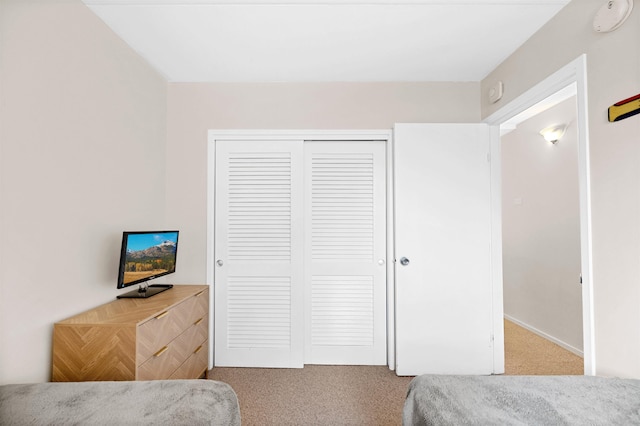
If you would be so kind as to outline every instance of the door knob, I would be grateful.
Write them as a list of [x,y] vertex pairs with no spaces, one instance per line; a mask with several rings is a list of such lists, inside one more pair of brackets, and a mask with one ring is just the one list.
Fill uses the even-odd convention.
[[401,265],[405,266],[409,264],[410,262],[408,258],[404,257],[403,256],[400,260]]
[[216,261],[216,264],[219,266],[223,266],[223,261],[220,259]]

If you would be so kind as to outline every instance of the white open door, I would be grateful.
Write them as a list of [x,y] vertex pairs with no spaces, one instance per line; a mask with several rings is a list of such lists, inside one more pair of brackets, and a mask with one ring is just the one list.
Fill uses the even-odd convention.
[[483,124],[396,124],[394,138],[395,184],[396,314],[396,371],[398,375],[439,374],[491,374],[493,370],[493,301],[491,275],[491,222],[490,127]]

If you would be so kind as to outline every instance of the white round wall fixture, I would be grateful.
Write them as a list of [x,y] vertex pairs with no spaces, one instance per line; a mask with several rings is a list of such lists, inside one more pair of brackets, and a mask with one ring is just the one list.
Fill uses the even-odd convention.
[[620,27],[630,15],[633,8],[633,0],[608,0],[599,10],[596,14],[593,21],[593,27],[595,31],[603,33],[612,31]]

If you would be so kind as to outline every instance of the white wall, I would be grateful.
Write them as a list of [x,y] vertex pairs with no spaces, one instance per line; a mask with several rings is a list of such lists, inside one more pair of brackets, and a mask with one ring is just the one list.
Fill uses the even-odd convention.
[[[636,6],[626,24],[614,32],[603,34],[594,33],[591,24],[593,17],[604,2],[600,0],[573,0],[501,65],[482,81],[481,114],[486,117],[583,53],[587,53],[587,70],[589,113],[588,117],[592,199],[593,269],[596,362],[596,374],[640,378],[640,286],[637,281],[640,274],[640,164],[640,115],[613,124],[607,121],[607,108],[616,102],[638,94],[640,86],[640,8]],[[489,104],[486,96],[490,86],[499,80],[504,81],[505,95],[497,104]]]
[[207,130],[212,129],[391,129],[395,122],[478,122],[480,113],[478,102],[480,83],[258,83],[254,84],[170,83],[168,98],[167,173],[167,215],[169,223],[181,223],[181,272],[175,274],[185,281],[205,283],[206,279],[207,193]]
[[0,383],[38,382],[50,380],[52,326],[54,322],[114,299],[122,230],[164,227],[166,111],[166,82],[117,37],[78,0],[3,0],[0,6],[0,236]]
[[[580,239],[576,101],[573,97],[519,124],[517,129],[502,137],[502,195],[504,310],[505,315],[552,338],[575,352],[583,351],[582,318],[582,299],[579,275],[581,270]],[[569,124],[564,137],[555,145],[545,141],[538,131],[551,125]]]

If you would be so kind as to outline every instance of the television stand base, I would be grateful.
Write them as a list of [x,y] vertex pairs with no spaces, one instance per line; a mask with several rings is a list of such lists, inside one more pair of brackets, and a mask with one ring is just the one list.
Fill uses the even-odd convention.
[[167,290],[172,288],[174,286],[171,284],[153,284],[155,285],[144,286],[140,286],[140,288],[117,296],[118,299],[125,298],[146,298],[151,297],[159,293]]

